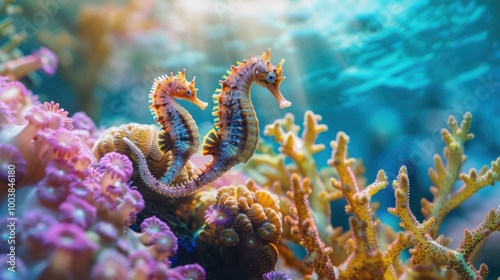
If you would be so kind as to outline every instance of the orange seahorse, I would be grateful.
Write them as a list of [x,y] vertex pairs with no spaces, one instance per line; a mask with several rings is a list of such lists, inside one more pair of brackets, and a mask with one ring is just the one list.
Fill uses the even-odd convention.
[[197,98],[195,84],[195,78],[189,83],[185,78],[185,68],[175,76],[171,72],[169,76],[165,75],[155,79],[150,94],[150,109],[155,118],[155,121],[161,124],[163,131],[160,135],[158,143],[161,150],[165,152],[171,152],[172,156],[171,163],[159,181],[164,184],[169,184],[177,177],[191,156],[198,150],[199,144],[199,135],[197,126],[192,117],[185,108],[176,102],[174,98],[188,100],[204,110],[208,104]]
[[251,57],[236,66],[232,66],[224,80],[220,81],[221,87],[218,93],[213,95],[215,105],[213,115],[217,117],[215,121],[215,128],[204,137],[203,150],[202,154],[214,156],[212,160],[201,174],[192,180],[176,185],[162,184],[151,175],[147,167],[147,163],[143,154],[130,140],[125,137],[123,139],[139,159],[139,172],[143,181],[153,190],[160,194],[171,197],[178,197],[188,195],[216,179],[237,164],[247,161],[254,152],[258,141],[259,129],[257,117],[250,98],[250,88],[254,82],[270,91],[279,103],[280,108],[288,107],[292,104],[284,98],[279,89],[281,83],[284,78],[282,71],[283,59],[278,65],[273,66],[270,61],[270,49],[259,57]]

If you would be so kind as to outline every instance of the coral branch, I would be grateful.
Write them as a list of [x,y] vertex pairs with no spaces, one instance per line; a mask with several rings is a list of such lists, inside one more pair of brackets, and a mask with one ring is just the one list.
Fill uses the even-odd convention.
[[[448,122],[449,130],[445,129],[441,130],[442,138],[446,145],[443,153],[446,160],[446,166],[441,157],[437,155],[434,156],[435,169],[429,168],[429,175],[434,185],[431,190],[434,196],[433,202],[423,199],[421,200],[422,208],[422,212],[426,218],[434,217],[435,221],[430,234],[435,238],[439,230],[441,224],[446,215],[479,190],[488,185],[493,185],[494,181],[499,177],[497,175],[500,170],[500,157],[492,163],[489,169],[483,169],[479,174],[473,169],[467,174],[459,174],[462,166],[466,159],[464,152],[464,143],[473,138],[473,134],[469,132],[471,125],[472,115],[466,112],[459,127],[457,121],[450,115]],[[463,181],[463,185],[457,190],[453,192],[453,186],[458,177]]]
[[332,186],[341,191],[348,203],[346,210],[347,213],[353,213],[362,221],[366,223],[367,236],[369,245],[372,249],[379,249],[378,245],[377,228],[380,221],[373,221],[373,212],[370,206],[371,197],[379,191],[387,186],[387,178],[385,174],[382,170],[378,173],[376,181],[363,190],[359,189],[353,172],[350,167],[355,161],[353,158],[348,158],[347,149],[347,145],[349,141],[349,137],[344,132],[338,132],[336,141],[332,141],[331,145],[333,149],[332,158],[328,163],[337,170],[339,181],[333,178],[331,179]]
[[[484,279],[487,274],[487,269],[485,265],[481,265],[480,269],[477,271],[464,254],[459,251],[455,251],[445,247],[441,244],[442,238],[434,240],[430,234],[431,229],[434,226],[435,220],[433,216],[421,223],[419,223],[409,208],[409,182],[406,167],[403,166],[400,170],[397,181],[392,182],[395,190],[396,203],[396,207],[387,209],[391,214],[398,216],[401,220],[400,226],[404,229],[412,233],[415,245],[410,251],[412,255],[412,262],[416,264],[420,263],[425,257],[430,256],[440,262],[445,263],[455,270],[463,279]],[[482,227],[491,228],[495,228],[495,220],[498,220],[497,216],[490,213],[485,224],[479,227],[479,229],[474,231],[474,237],[477,237]],[[463,245],[464,250],[467,252],[472,251],[467,246]]]
[[289,192],[289,196],[294,200],[296,209],[297,219],[296,225],[301,239],[301,243],[306,249],[308,253],[304,261],[306,266],[314,267],[315,272],[318,274],[319,279],[338,279],[338,270],[335,269],[328,256],[332,249],[326,247],[319,237],[315,221],[311,213],[307,197],[311,190],[309,178],[307,178],[301,183],[297,174],[293,174],[291,179],[292,185],[292,192]]

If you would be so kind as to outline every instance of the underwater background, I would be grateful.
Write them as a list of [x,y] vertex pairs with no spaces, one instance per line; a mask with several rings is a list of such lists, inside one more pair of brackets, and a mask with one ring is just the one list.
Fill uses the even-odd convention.
[[[420,212],[420,198],[432,199],[428,169],[434,165],[433,155],[442,153],[441,129],[447,126],[447,119],[451,114],[460,122],[466,112],[471,112],[474,138],[465,145],[466,160],[463,171],[489,164],[500,155],[500,2],[493,0],[459,1],[455,0],[411,1],[364,0],[324,1],[287,0],[263,1],[222,0],[162,1],[158,0],[100,1],[54,0],[50,1],[18,0],[13,3],[20,11],[0,17],[10,19],[18,32],[24,32],[25,37],[15,48],[22,53],[28,54],[43,45],[56,54],[59,62],[57,72],[52,77],[37,71],[19,80],[37,94],[40,102],[55,101],[71,115],[82,110],[100,127],[106,128],[132,122],[150,124],[154,121],[150,113],[148,95],[154,79],[162,75],[186,69],[186,79],[196,78],[197,96],[210,105],[203,111],[189,102],[179,101],[190,113],[200,129],[201,136],[206,133],[203,129],[212,124],[212,96],[230,65],[271,48],[273,64],[285,59],[281,92],[293,105],[282,110],[266,89],[256,86],[252,87],[252,99],[259,122],[262,140],[278,149],[271,137],[262,135],[265,126],[292,113],[298,125],[304,123],[304,114],[308,109],[322,117],[320,122],[329,128],[318,136],[317,143],[324,143],[327,148],[314,156],[319,169],[327,166],[333,150],[328,143],[335,139],[338,131],[343,131],[350,137],[349,156],[363,161],[367,181],[372,182],[381,168],[385,171],[390,185],[395,180],[402,165],[407,167],[411,190],[410,208],[420,222],[425,218]],[[488,211],[499,207],[500,190],[497,185],[484,188],[451,212],[441,226],[441,232],[452,239],[451,247],[455,249],[463,238],[463,229],[476,227]],[[498,258],[500,235],[496,231],[473,264],[487,263],[491,280],[500,276],[500,262]],[[372,198],[381,204],[376,213],[383,223],[397,228],[399,219],[385,211],[395,203],[393,189],[389,187]],[[349,227],[344,201],[332,201],[332,226]],[[3,33],[2,45],[9,41]],[[410,257],[406,249],[402,259]]]

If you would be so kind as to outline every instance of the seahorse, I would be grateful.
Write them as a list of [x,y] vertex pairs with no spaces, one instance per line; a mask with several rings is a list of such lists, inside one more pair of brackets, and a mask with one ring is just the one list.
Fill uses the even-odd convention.
[[[164,75],[154,80],[150,95],[150,109],[156,122],[160,124],[163,130],[159,131],[155,126],[132,124],[111,130],[98,140],[94,147],[94,153],[98,158],[111,151],[116,151],[128,155],[130,148],[121,140],[125,137],[135,145],[147,159],[150,171],[157,175],[159,170],[164,170],[160,180],[164,184],[169,184],[177,178],[187,163],[192,154],[198,150],[199,144],[199,136],[198,129],[192,117],[174,98],[188,100],[204,110],[208,104],[198,99],[196,94],[195,79],[189,82],[185,79],[185,69],[175,76],[170,72],[170,76]],[[169,161],[168,167],[163,166]]]
[[259,129],[257,116],[250,98],[251,85],[255,83],[269,90],[278,102],[281,108],[289,107],[291,103],[285,99],[280,91],[280,84],[285,78],[282,74],[283,59],[274,67],[270,61],[270,49],[261,56],[249,58],[236,66],[233,65],[224,80],[219,81],[221,88],[212,96],[215,104],[212,115],[216,117],[213,129],[204,137],[202,155],[213,155],[212,160],[200,174],[192,180],[176,185],[162,184],[151,175],[147,167],[147,163],[143,154],[130,140],[125,137],[123,139],[139,159],[139,172],[144,183],[159,194],[171,197],[179,197],[191,194],[200,188],[218,178],[234,166],[240,163],[245,162],[253,155],[258,141]]
[[198,129],[194,120],[187,110],[173,99],[187,100],[204,110],[208,104],[198,99],[195,84],[195,78],[189,83],[185,78],[185,68],[175,76],[171,72],[169,77],[165,75],[155,79],[149,95],[150,99],[150,110],[155,118],[155,122],[161,124],[163,131],[160,135],[158,143],[161,150],[172,153],[171,164],[159,181],[164,184],[169,184],[177,177],[191,156],[198,150],[199,144],[199,136]]

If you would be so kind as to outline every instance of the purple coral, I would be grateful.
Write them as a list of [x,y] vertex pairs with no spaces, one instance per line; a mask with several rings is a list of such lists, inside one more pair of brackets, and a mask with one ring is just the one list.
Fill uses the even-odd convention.
[[93,266],[90,274],[90,278],[98,280],[111,279],[126,279],[128,274],[127,258],[122,255],[116,251],[112,249],[104,249],[100,254],[95,265]]
[[131,275],[133,279],[143,279],[141,278],[147,279],[149,275],[152,275],[155,270],[155,262],[147,250],[140,249],[130,254],[129,259],[129,265],[132,269]]
[[45,47],[40,47],[37,51],[33,52],[33,55],[37,57],[39,59],[41,66],[42,70],[48,75],[54,75],[57,69],[58,62],[58,58],[56,54],[51,50]]
[[59,206],[60,220],[63,222],[72,223],[77,225],[86,230],[93,224],[96,218],[96,208],[85,201],[75,196],[71,195]]
[[148,218],[143,221],[140,226],[141,230],[141,234],[140,241],[145,245],[151,245],[153,241],[152,242],[152,238],[156,235],[160,233],[167,233],[171,232],[171,231],[168,225],[156,217],[154,216],[149,218]]
[[172,269],[172,271],[173,271],[181,275],[182,277],[181,279],[203,280],[205,279],[205,271],[200,265],[196,264],[187,264],[189,265],[180,266]]
[[95,224],[94,228],[95,232],[99,235],[100,239],[105,242],[111,242],[115,240],[118,236],[118,231],[114,225],[108,222],[101,221],[96,224]]
[[70,131],[66,130],[59,129],[57,130],[53,130],[46,135],[46,140],[50,148],[51,148],[53,157],[56,158],[64,159],[69,161],[73,158],[77,157],[80,150],[80,139]]
[[84,112],[77,112],[71,117],[73,124],[74,129],[78,129],[88,131],[89,133],[93,132],[96,128],[96,126],[92,119]]
[[45,206],[53,209],[57,209],[61,203],[65,200],[69,193],[69,188],[68,184],[61,184],[61,182],[57,176],[46,176],[37,184],[36,189],[36,193],[40,202]]
[[23,230],[21,233],[23,240],[32,240],[40,243],[44,241],[47,235],[48,230],[57,224],[57,220],[52,216],[48,214],[41,212],[37,210],[33,210],[25,214],[22,222],[22,226]]
[[101,185],[105,186],[114,184],[117,180],[121,180],[121,182],[126,182],[133,173],[133,169],[132,164],[129,159],[125,156],[121,154],[115,152],[111,152],[102,157],[99,163],[99,165],[103,167],[105,171],[101,180]]
[[291,280],[291,278],[289,277],[284,273],[280,271],[270,271],[272,272],[265,273],[263,276],[263,280]]
[[63,128],[68,129],[72,129],[72,120],[66,116],[69,114],[63,109],[59,109],[59,104],[52,101],[50,103],[46,102],[43,104],[39,104],[32,107],[27,113],[25,118],[29,120],[29,125],[41,129],[47,128],[54,129]]
[[227,227],[231,225],[233,218],[232,212],[231,212],[229,208],[224,205],[220,204],[215,204],[217,205],[210,205],[210,207],[205,212],[205,219],[206,223],[211,224],[218,226],[220,226]]
[[162,260],[166,258],[166,257],[170,257],[174,256],[178,249],[177,238],[171,231],[167,232],[162,232],[157,234],[152,237],[153,250],[158,260]]
[[47,233],[48,239],[47,237],[45,241],[48,246],[61,250],[65,250],[78,254],[97,251],[98,247],[97,244],[90,240],[85,234],[84,230],[76,225],[72,224],[58,224],[50,228],[50,229]]

